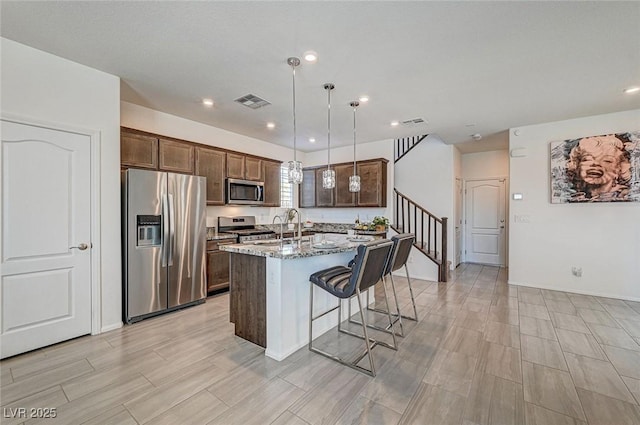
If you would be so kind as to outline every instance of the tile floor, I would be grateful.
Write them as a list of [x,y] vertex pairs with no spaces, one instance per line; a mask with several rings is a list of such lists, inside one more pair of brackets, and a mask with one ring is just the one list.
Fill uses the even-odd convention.
[[[374,349],[378,375],[374,379],[302,349],[280,363],[263,356],[263,350],[234,336],[232,325],[228,323],[228,294],[210,298],[206,304],[146,321],[94,337],[84,337],[0,361],[2,424],[20,424],[26,420],[10,417],[15,408],[56,408],[56,417],[39,421],[46,424],[260,424],[289,425],[312,424],[444,424],[467,425],[511,424],[541,425],[572,424],[611,425],[640,424],[640,303],[507,285],[505,269],[470,264],[460,266],[447,284],[414,280],[419,322],[404,321],[405,334],[396,352],[379,346]],[[318,344],[347,355],[360,348],[361,341],[333,331],[318,339]],[[409,311],[406,281],[397,277],[403,311]]]

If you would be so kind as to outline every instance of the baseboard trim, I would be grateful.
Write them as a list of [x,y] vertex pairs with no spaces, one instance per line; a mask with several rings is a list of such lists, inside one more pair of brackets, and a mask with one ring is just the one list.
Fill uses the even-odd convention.
[[120,322],[112,324],[105,326],[103,326],[100,333],[103,333],[118,329],[122,328],[123,326],[123,322]]
[[611,298],[625,300],[629,301],[640,302],[640,298],[599,292],[595,291],[585,291],[577,290],[573,288],[566,288],[558,286],[552,286],[538,285],[525,282],[519,282],[508,280],[507,284],[518,286],[528,287],[540,289],[560,291],[571,293],[601,297],[606,298]]

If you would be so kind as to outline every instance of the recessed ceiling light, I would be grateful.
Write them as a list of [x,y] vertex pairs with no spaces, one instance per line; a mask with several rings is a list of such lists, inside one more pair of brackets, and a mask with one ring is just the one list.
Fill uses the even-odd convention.
[[365,103],[369,101],[369,97],[365,95],[359,97],[359,101]]
[[214,101],[211,99],[210,99],[207,98],[202,100],[203,105],[207,107],[212,107],[214,105]]
[[267,128],[271,129],[275,128],[275,124],[271,122],[269,122],[266,124]]
[[398,126],[399,124],[399,122],[397,121],[391,121],[390,125],[396,127],[394,126]]
[[309,138],[309,142],[311,143],[315,143],[316,141],[316,139],[314,138]]
[[477,141],[481,140],[482,138],[481,134],[477,133],[475,133],[471,135],[472,138]]
[[636,86],[632,87],[630,87],[625,89],[624,92],[626,94],[630,94],[640,92],[640,87]]
[[318,54],[314,51],[313,51],[309,50],[311,51],[306,51],[303,56],[306,61],[311,63],[315,63],[318,59]]

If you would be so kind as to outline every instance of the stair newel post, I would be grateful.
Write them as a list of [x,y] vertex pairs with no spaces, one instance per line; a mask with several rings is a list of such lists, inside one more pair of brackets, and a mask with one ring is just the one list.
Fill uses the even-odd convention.
[[447,257],[447,225],[448,217],[442,217],[442,263],[440,269],[440,279],[443,283],[447,281],[448,267],[447,262],[448,264]]

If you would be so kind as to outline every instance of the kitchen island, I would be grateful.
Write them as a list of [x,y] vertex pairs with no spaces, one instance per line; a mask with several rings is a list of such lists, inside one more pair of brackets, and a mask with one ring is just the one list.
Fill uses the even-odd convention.
[[[233,244],[220,247],[221,250],[230,252],[230,321],[235,324],[235,334],[265,348],[265,355],[278,360],[282,360],[308,343],[309,303],[309,276],[314,272],[337,265],[346,265],[354,256],[358,245],[361,241],[351,241],[346,235],[328,234],[323,236],[326,243],[320,245],[308,240],[281,245],[279,240],[262,241],[250,244]],[[314,288],[315,314],[337,305],[337,299],[324,291]],[[329,314],[314,322],[314,338],[337,325],[336,314]],[[352,300],[352,307],[357,309],[357,301]],[[343,320],[347,318],[346,307],[343,311]]]

